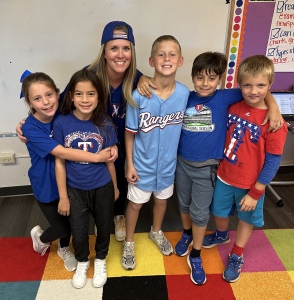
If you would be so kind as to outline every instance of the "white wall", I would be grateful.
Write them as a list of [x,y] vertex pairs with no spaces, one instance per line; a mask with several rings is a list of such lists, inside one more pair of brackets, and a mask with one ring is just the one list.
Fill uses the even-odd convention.
[[[135,37],[138,69],[148,75],[152,75],[153,71],[148,62],[152,42],[159,36],[163,34],[172,34],[178,39],[182,47],[185,64],[178,70],[177,80],[187,85],[192,90],[190,73],[193,60],[201,52],[210,50],[225,52],[225,43],[229,11],[229,5],[225,4],[226,0],[87,0],[0,0],[0,106],[0,152],[14,152],[18,156],[27,155],[26,147],[16,138],[1,138],[1,132],[15,132],[15,127],[19,120],[26,116],[28,110],[23,100],[19,98],[21,84],[19,80],[22,73],[27,69],[33,72],[40,71],[48,73],[55,81],[62,91],[72,74],[79,69],[92,62],[98,53],[102,31],[106,23],[115,20],[124,20],[133,27]],[[30,164],[29,158],[17,158],[15,165],[8,165],[0,164],[0,187],[28,185],[27,170]]]

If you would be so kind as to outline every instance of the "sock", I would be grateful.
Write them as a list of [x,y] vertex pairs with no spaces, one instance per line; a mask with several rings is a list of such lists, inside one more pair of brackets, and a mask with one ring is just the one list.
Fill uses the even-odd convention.
[[225,239],[226,238],[228,234],[228,230],[224,231],[222,231],[216,230],[216,234],[217,236],[223,238],[221,239]]
[[234,253],[235,254],[239,257],[242,256],[244,249],[244,247],[240,247],[238,246],[234,243],[233,247],[230,253],[230,255],[231,257]]
[[152,233],[155,234],[160,232],[162,230],[157,231],[153,231],[153,225],[151,228]]
[[190,253],[190,256],[193,258],[200,257],[201,250],[198,250],[192,247],[192,249]]
[[188,229],[184,229],[183,227],[183,232],[186,234],[191,236],[192,234],[192,228]]

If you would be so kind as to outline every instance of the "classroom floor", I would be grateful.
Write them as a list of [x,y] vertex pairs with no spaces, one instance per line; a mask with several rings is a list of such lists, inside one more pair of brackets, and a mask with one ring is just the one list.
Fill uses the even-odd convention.
[[[48,222],[42,214],[33,196],[28,194],[27,196],[0,197],[0,237],[29,237],[31,229],[37,224],[44,228],[48,227]],[[273,186],[275,190],[283,200],[283,207],[277,207],[277,200],[268,188],[266,191],[264,213],[265,226],[261,229],[277,229],[294,228],[294,185],[290,186]],[[167,209],[162,228],[163,231],[173,232],[182,230],[182,228],[176,193],[169,199]],[[152,219],[152,201],[142,206],[136,228],[136,232],[149,232]],[[294,181],[294,173],[288,174],[278,174],[274,180],[289,180]],[[230,219],[230,230],[236,230],[238,220],[236,215]],[[208,225],[208,230],[214,230],[214,223],[212,217]],[[89,234],[93,234],[94,225],[92,220],[89,229]],[[111,229],[113,234],[114,228]]]

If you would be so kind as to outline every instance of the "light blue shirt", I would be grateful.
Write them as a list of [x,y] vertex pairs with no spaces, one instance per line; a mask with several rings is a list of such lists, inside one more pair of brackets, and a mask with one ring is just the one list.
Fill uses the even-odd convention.
[[159,97],[153,92],[150,99],[140,95],[136,89],[133,93],[133,98],[139,107],[133,107],[127,104],[126,119],[126,130],[135,134],[133,150],[133,163],[140,179],[137,183],[138,188],[145,191],[161,191],[174,183],[174,177],[176,165],[177,151],[182,125],[184,111],[186,107],[189,95],[189,89],[181,83],[177,82],[174,92],[168,99],[164,100]]

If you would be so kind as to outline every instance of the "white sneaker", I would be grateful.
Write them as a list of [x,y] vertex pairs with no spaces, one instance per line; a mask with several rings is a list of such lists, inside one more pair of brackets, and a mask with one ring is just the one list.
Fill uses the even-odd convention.
[[59,243],[58,246],[57,254],[63,259],[65,268],[70,272],[76,270],[77,264],[77,260],[76,260],[74,255],[71,251],[69,247],[65,247],[61,248]]
[[115,231],[115,237],[117,241],[124,241],[126,236],[125,218],[123,215],[118,215],[114,217]]
[[84,287],[87,281],[87,271],[89,267],[90,263],[90,261],[86,261],[88,262],[78,262],[77,265],[76,271],[72,279],[72,283],[73,287],[78,289]]
[[50,243],[45,243],[41,242],[40,237],[42,235],[43,231],[39,225],[36,225],[31,231],[31,236],[33,244],[33,248],[37,253],[41,253],[42,257],[46,252],[49,247],[50,247]]
[[96,258],[94,261],[94,271],[93,282],[92,280],[93,287],[98,288],[103,287],[107,280],[106,260],[106,259],[101,260]]
[[164,234],[161,230],[157,232],[153,232],[151,226],[151,229],[149,233],[149,238],[155,243],[156,243],[159,249],[162,254],[167,256],[172,254],[173,252],[173,248],[171,244],[167,239]]
[[124,241],[123,246],[123,250],[121,262],[123,268],[127,270],[132,270],[136,267],[135,254],[135,247],[134,242],[128,242]]

